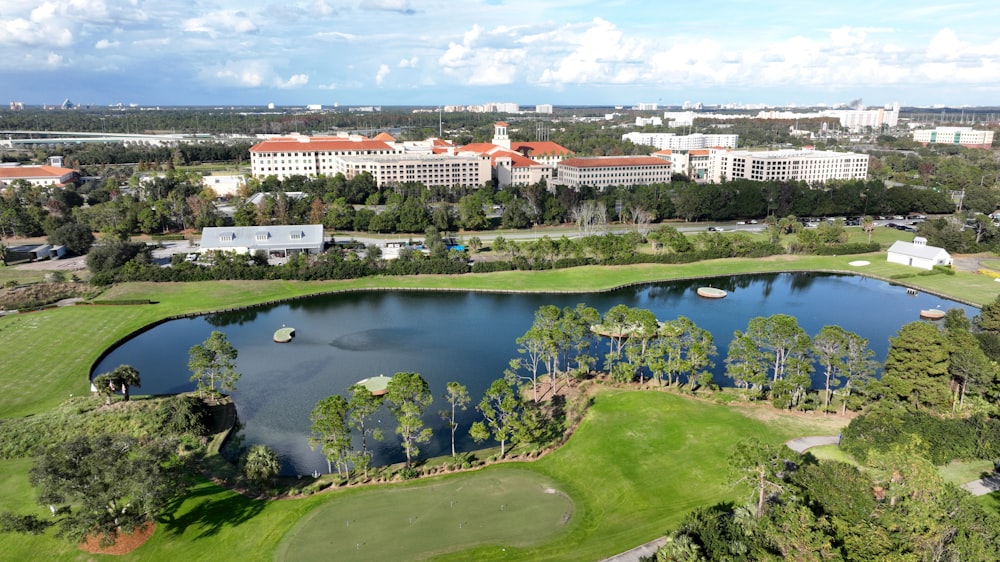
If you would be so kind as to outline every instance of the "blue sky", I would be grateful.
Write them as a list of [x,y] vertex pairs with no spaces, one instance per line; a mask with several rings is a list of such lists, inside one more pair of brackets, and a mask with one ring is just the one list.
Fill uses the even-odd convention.
[[17,100],[30,104],[56,104],[67,98],[82,104],[198,105],[331,104],[418,105],[473,104],[495,101],[555,105],[701,102],[705,103],[830,104],[861,98],[871,106],[898,101],[905,105],[1000,105],[1000,2],[974,0],[963,2],[838,1],[758,2],[743,1],[427,0],[1,0],[0,9],[0,101]]

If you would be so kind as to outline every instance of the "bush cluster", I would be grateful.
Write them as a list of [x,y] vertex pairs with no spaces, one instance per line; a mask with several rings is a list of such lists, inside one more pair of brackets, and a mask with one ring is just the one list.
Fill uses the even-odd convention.
[[844,431],[841,447],[864,464],[871,452],[887,452],[895,445],[907,445],[914,436],[919,437],[921,445],[926,448],[924,456],[936,465],[945,464],[953,460],[993,459],[1000,456],[1000,419],[983,416],[976,416],[965,418],[943,418],[920,411],[908,411],[900,409],[878,409],[855,418]]

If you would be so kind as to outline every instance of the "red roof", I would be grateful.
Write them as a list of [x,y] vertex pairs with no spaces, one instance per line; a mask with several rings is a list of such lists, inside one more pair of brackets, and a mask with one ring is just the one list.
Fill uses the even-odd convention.
[[689,155],[694,156],[705,156],[709,155],[711,151],[707,149],[695,149],[689,151]]
[[572,158],[561,162],[560,167],[592,168],[609,167],[644,166],[656,166],[671,167],[670,162],[656,157],[648,156],[625,156],[621,157]]
[[0,167],[0,179],[40,178],[54,178],[58,179],[68,174],[76,172],[73,169],[44,165],[40,166],[20,166]]
[[495,126],[504,127],[509,127],[509,126],[506,122],[500,121],[495,123]]
[[372,140],[376,141],[395,142],[396,139],[390,134],[386,132],[381,132],[372,139]]
[[553,155],[572,155],[574,153],[568,149],[550,141],[538,141],[534,142],[511,142],[511,150],[519,151],[523,148],[528,148],[527,154],[530,156]]
[[331,151],[331,152],[364,150],[369,151],[382,151],[390,153],[395,151],[384,142],[376,140],[352,140],[340,137],[276,137],[262,142],[250,148],[250,152],[257,153],[263,153]]
[[670,149],[664,149],[651,153],[654,155],[672,155],[672,150]]
[[458,148],[456,152],[472,152],[482,154],[488,154],[500,148],[498,146],[491,143],[472,143]]
[[516,152],[504,150],[500,150],[491,154],[491,163],[496,166],[496,159],[499,157],[507,157],[511,159],[512,167],[527,167],[542,166],[539,163]]

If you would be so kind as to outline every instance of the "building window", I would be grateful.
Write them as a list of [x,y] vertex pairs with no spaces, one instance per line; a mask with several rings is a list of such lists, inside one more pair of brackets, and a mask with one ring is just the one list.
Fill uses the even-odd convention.
[[255,234],[255,240],[259,242],[264,242],[268,240],[270,236],[268,232],[259,232]]
[[235,233],[233,232],[228,232],[220,234],[219,239],[222,242],[230,242],[234,241],[235,237]]
[[298,232],[291,232],[290,235],[290,239],[293,240],[300,240],[304,237],[304,233],[300,231]]

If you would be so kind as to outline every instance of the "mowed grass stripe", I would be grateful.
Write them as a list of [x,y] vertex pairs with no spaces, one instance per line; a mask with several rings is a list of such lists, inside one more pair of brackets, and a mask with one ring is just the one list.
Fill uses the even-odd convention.
[[553,481],[535,472],[503,465],[478,473],[453,476],[413,485],[391,487],[348,495],[326,503],[316,509],[296,525],[282,541],[275,557],[279,560],[316,560],[335,556],[337,560],[389,560],[422,559],[437,553],[462,550],[483,544],[500,545],[500,549],[539,542],[559,532],[571,519],[573,506],[568,497],[558,491]]

